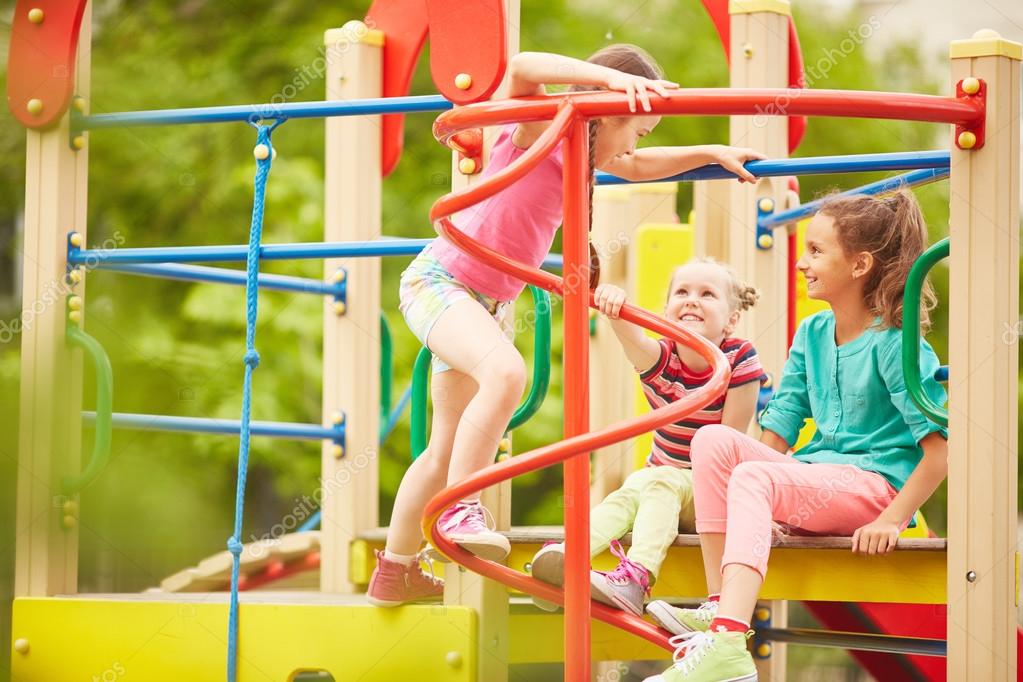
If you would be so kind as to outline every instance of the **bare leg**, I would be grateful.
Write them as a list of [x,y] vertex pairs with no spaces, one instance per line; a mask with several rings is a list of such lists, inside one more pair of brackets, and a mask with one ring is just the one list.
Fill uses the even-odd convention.
[[431,392],[434,406],[430,439],[427,449],[414,461],[404,475],[396,496],[387,538],[386,549],[395,554],[410,555],[418,552],[423,540],[420,523],[427,502],[446,485],[452,445],[458,423],[466,406],[475,394],[477,389],[476,382],[470,377],[454,369],[434,375],[431,382]]
[[447,479],[449,485],[462,480],[493,462],[500,440],[523,393],[526,374],[524,361],[514,346],[505,336],[496,320],[476,301],[464,300],[453,304],[435,324],[428,338],[430,348],[450,366],[474,379],[479,388],[463,411],[455,433]]
[[708,592],[710,594],[720,594],[722,590],[722,578],[721,563],[725,546],[725,535],[721,533],[703,533],[699,534]]
[[732,563],[724,566],[722,578],[723,584],[718,612],[718,616],[739,620],[746,623],[751,622],[752,617],[763,580],[759,572],[752,568],[743,564]]

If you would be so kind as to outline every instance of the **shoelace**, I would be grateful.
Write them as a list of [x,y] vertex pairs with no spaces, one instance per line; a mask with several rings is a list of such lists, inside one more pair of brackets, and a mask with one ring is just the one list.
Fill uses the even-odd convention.
[[461,503],[461,508],[445,521],[441,530],[447,532],[463,523],[468,525],[473,532],[484,532],[491,531],[496,527],[496,523],[489,511],[479,502],[471,504]]
[[698,663],[713,646],[715,640],[710,634],[703,632],[697,632],[673,636],[669,640],[669,644],[676,647],[673,656],[674,666],[686,675],[692,672]]
[[709,621],[712,621],[717,612],[719,603],[712,601],[708,601],[701,604],[696,610],[697,614],[701,619],[705,619]]
[[436,576],[434,569],[434,563],[429,553],[429,547],[422,549],[416,556],[416,559],[414,565],[418,567],[421,574],[426,578],[426,574],[422,571],[422,562],[426,563],[429,574],[428,578],[432,583],[437,584],[441,582]]
[[610,544],[610,552],[620,560],[615,569],[609,572],[603,572],[608,580],[617,584],[624,584],[628,582],[635,582],[643,587],[645,592],[649,592],[649,580],[646,570],[628,559],[619,541],[613,539]]

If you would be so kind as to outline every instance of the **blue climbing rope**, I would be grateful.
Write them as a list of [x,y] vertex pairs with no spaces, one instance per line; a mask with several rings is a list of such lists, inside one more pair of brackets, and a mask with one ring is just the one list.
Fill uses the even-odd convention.
[[243,547],[241,540],[246,480],[249,453],[252,374],[259,363],[259,355],[255,347],[255,335],[257,316],[259,265],[266,185],[272,162],[273,150],[271,142],[271,132],[284,120],[279,120],[272,124],[265,126],[257,122],[250,122],[257,131],[257,145],[255,149],[257,164],[254,186],[254,196],[247,259],[246,298],[246,351],[244,357],[244,376],[235,510],[233,535],[228,539],[227,546],[233,557],[231,577],[227,665],[227,682],[235,682],[237,673],[238,628],[238,587],[240,567],[240,557]]

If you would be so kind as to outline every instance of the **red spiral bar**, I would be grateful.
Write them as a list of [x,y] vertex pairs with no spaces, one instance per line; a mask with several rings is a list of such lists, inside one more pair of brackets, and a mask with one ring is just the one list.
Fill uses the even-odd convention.
[[[793,89],[717,89],[674,89],[667,99],[651,93],[652,113],[658,115],[707,115],[822,116],[891,119],[952,124],[972,129],[984,123],[985,98],[972,96],[949,97],[919,94],[865,91]],[[643,111],[629,112],[627,95],[617,92],[599,91],[482,102],[445,112],[436,119],[433,129],[438,140],[447,145],[452,135],[466,128],[552,119],[563,102],[570,100],[577,114],[585,118],[616,116],[643,115]]]
[[[588,144],[586,118],[577,111],[575,98],[551,98],[548,103],[556,105],[551,125],[529,149],[512,164],[477,185],[444,196],[434,204],[430,214],[439,234],[464,252],[497,269],[533,285],[565,296],[566,322],[566,366],[574,363],[574,375],[566,371],[566,439],[490,466],[438,493],[425,507],[423,528],[434,547],[457,563],[485,577],[566,607],[566,647],[566,679],[589,680],[589,614],[669,650],[667,634],[638,617],[589,601],[588,572],[566,570],[566,592],[524,574],[466,552],[443,535],[435,525],[441,513],[458,500],[513,477],[575,458],[573,471],[566,465],[566,490],[574,491],[566,506],[566,558],[570,566],[582,556],[588,569],[588,531],[588,518],[589,452],[677,421],[709,404],[726,390],[731,371],[720,350],[704,338],[674,323],[626,303],[620,317],[695,349],[714,369],[705,387],[679,401],[646,414],[594,432],[571,432],[587,422],[586,389],[568,383],[586,384],[585,346],[587,342],[585,306],[595,307],[587,286],[586,223]],[[490,197],[522,177],[544,159],[565,139],[565,275],[568,281],[501,255],[460,231],[451,223],[449,216]],[[582,308],[581,324],[569,324],[576,305]],[[463,121],[473,121],[472,128],[482,124],[470,116]]]

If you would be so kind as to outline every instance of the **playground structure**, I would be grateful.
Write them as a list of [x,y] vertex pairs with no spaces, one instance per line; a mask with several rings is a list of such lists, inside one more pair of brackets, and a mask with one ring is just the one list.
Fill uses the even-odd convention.
[[[130,673],[148,679],[218,679],[227,640],[229,677],[283,679],[326,670],[338,679],[506,680],[509,664],[564,661],[566,680],[589,680],[591,661],[666,658],[667,636],[646,622],[589,602],[586,549],[589,500],[615,487],[634,464],[621,442],[709,402],[728,380],[718,353],[655,315],[630,305],[622,316],[668,337],[697,345],[715,368],[714,378],[699,396],[635,418],[627,386],[632,373],[599,325],[591,352],[600,356],[600,372],[591,366],[587,290],[587,118],[628,113],[623,95],[608,93],[472,103],[492,95],[516,46],[517,4],[459,3],[459,22],[478,18],[480,50],[455,41],[448,2],[425,2],[398,16],[394,4],[376,3],[366,23],[326,32],[327,46],[345,40],[350,49],[329,53],[327,102],[89,116],[89,21],[86,2],[18,2],[12,35],[11,110],[29,127],[25,253],[25,302],[35,301],[47,282],[67,277],[73,288],[65,308],[47,310],[24,335],[18,515],[33,522],[18,536],[13,658],[16,679],[50,680],[109,667],[119,648],[136,653]],[[654,104],[656,113],[730,115],[732,140],[765,151],[771,160],[748,165],[761,180],[753,187],[724,182],[722,169],[708,166],[670,181],[697,181],[691,248],[727,260],[765,293],[739,333],[755,340],[768,371],[780,372],[792,327],[791,239],[775,239],[775,231],[813,210],[796,206],[789,177],[816,172],[912,170],[896,182],[910,184],[949,177],[951,185],[950,367],[949,538],[905,539],[890,557],[851,556],[848,538],[787,538],[774,549],[763,599],[835,602],[820,609],[826,624],[846,628],[855,601],[882,627],[906,628],[908,617],[875,605],[894,602],[947,607],[947,674],[952,680],[1016,678],[1016,486],[1017,362],[1015,346],[996,342],[1018,317],[1019,45],[985,33],[951,45],[953,97],[792,89],[794,32],[787,1],[705,2],[730,53],[731,90],[686,90]],[[380,410],[379,341],[360,331],[379,326],[379,256],[415,254],[422,240],[380,240],[380,181],[400,156],[400,112],[447,110],[452,102],[471,105],[443,114],[434,127],[439,139],[456,149],[456,191],[437,202],[431,217],[451,242],[536,286],[565,296],[565,440],[517,457],[508,457],[432,500],[424,526],[436,547],[471,571],[448,570],[445,607],[409,606],[388,612],[370,607],[357,595],[368,578],[373,548],[380,547],[376,469],[358,464],[358,453],[375,448],[394,410]],[[81,265],[248,285],[251,309],[246,382],[259,362],[251,339],[257,284],[324,295],[323,425],[234,422],[113,414],[110,394],[97,396],[94,456],[82,466],[80,429],[82,361],[64,342],[83,347],[102,369],[102,351],[82,332],[85,286]],[[341,491],[325,485],[321,511],[325,531],[302,533],[261,550],[241,548],[237,529],[229,550],[177,578],[191,594],[77,595],[77,492],[100,472],[110,427],[132,425],[241,434],[243,460],[249,433],[322,440],[322,480],[349,480]],[[342,191],[328,193],[323,244],[260,245],[261,193],[274,154],[268,125],[258,127],[256,200],[250,246],[123,249],[103,254],[86,248],[87,131],[110,126],[248,120],[327,116],[326,184]],[[480,200],[524,172],[565,138],[564,279],[509,262],[458,233],[445,217]],[[818,115],[898,118],[956,125],[952,151],[786,160],[800,134],[798,118],[751,115],[772,108],[792,117]],[[521,572],[543,541],[562,537],[560,529],[510,529],[510,477],[559,462],[566,464],[565,517],[569,568],[564,593]],[[783,606],[777,603],[758,612],[756,651],[772,676],[784,670],[783,648],[769,643],[786,641],[931,655],[945,653],[943,638],[796,632],[785,628]],[[642,223],[660,223],[659,239],[675,244],[673,185],[596,189],[593,239],[609,254],[616,234]],[[437,533],[431,524],[445,505],[481,487],[514,546],[506,568],[470,556]],[[52,53],[76,75],[45,95],[18,89],[18,38],[53,27],[70,48]],[[487,154],[480,127],[525,120],[553,119],[544,136],[507,171],[469,187]],[[693,598],[705,595],[698,545],[693,536],[679,536],[655,594]],[[305,573],[319,566],[318,592],[245,593],[229,625],[224,576],[238,589]],[[260,258],[324,258],[324,282],[255,274]],[[433,74],[443,97],[403,97],[428,25],[433,44]],[[610,258],[605,277],[641,290],[639,268],[625,267],[642,249],[629,249],[628,258]],[[508,596],[505,585],[566,605],[564,615],[543,614]],[[183,264],[248,260],[248,274]],[[588,452],[596,450],[600,477],[591,488]],[[51,505],[56,489],[68,498],[61,508]],[[882,192],[897,181],[857,190]]]

